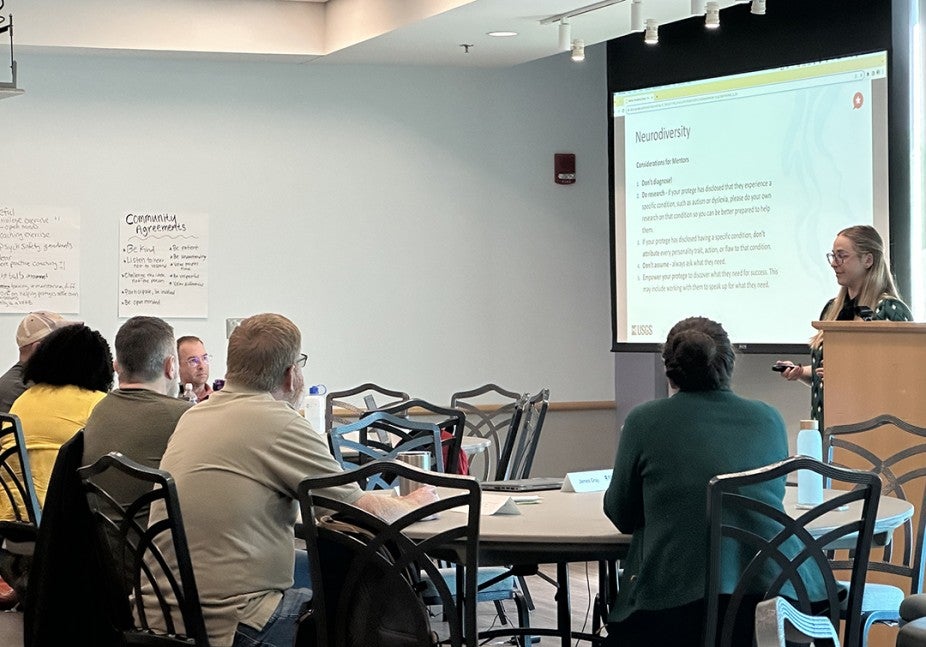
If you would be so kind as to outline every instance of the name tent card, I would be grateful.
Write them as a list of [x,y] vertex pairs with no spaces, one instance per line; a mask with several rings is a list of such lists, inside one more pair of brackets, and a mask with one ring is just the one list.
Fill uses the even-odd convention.
[[520,515],[521,513],[512,497],[505,495],[496,495],[483,493],[481,503],[480,516],[487,516],[496,514],[509,515]]
[[612,471],[611,469],[604,469],[600,470],[595,470],[576,472],[572,472],[567,474],[562,487],[562,492],[597,492],[606,490],[610,482]]
[[[522,514],[518,507],[518,502],[512,497],[505,494],[493,494],[484,492],[481,499],[480,516],[505,515],[520,515]],[[451,509],[451,511],[465,513],[467,510],[465,506]]]

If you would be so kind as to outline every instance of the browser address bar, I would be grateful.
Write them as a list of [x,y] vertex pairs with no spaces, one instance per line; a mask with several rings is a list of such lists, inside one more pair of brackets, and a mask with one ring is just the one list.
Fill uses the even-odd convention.
[[763,84],[750,85],[740,88],[723,92],[709,92],[697,93],[697,88],[693,89],[694,94],[677,98],[660,100],[657,93],[649,93],[625,98],[625,106],[626,114],[635,114],[655,109],[659,110],[696,104],[756,96],[800,89],[812,86],[826,85],[872,79],[871,75],[867,77],[865,71],[857,70],[830,75],[782,81]]

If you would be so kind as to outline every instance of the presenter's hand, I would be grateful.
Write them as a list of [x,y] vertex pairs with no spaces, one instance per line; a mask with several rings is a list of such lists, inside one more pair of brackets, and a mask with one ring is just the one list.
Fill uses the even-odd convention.
[[783,378],[792,381],[800,380],[804,375],[804,368],[801,364],[796,365],[790,361],[779,361],[775,363],[779,366],[785,367],[781,374]]

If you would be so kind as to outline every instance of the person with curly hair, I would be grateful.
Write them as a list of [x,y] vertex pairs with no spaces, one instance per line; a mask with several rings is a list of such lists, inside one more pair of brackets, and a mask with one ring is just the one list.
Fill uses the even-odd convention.
[[10,410],[21,422],[36,493],[40,503],[44,503],[49,478],[60,447],[85,425],[94,407],[113,386],[113,360],[109,344],[101,334],[82,323],[61,327],[49,334],[27,363],[24,373],[24,381],[33,385],[15,400]]
[[[113,386],[113,360],[109,345],[100,333],[76,322],[56,329],[45,336],[26,364],[22,381],[30,387],[13,402],[10,413],[19,417],[28,454],[32,478],[39,503],[43,506],[51,474],[60,447],[85,425],[93,408]],[[13,589],[4,596],[4,606],[8,607],[24,599],[31,565],[31,556],[17,555],[0,548],[0,578]],[[0,497],[0,519],[12,519],[14,515],[9,498]]]

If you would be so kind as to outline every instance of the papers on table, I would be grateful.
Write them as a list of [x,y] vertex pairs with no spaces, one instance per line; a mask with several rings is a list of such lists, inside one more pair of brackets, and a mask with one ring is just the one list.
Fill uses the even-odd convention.
[[[535,495],[518,495],[512,496],[505,494],[496,494],[483,492],[481,502],[480,516],[503,515],[521,515],[518,505],[536,504],[542,502],[542,497]],[[466,506],[454,508],[450,511],[457,512],[466,512]]]

